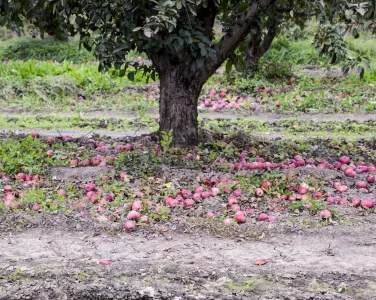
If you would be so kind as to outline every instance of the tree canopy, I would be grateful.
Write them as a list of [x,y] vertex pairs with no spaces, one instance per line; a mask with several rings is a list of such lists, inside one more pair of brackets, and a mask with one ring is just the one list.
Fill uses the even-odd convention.
[[[94,0],[71,1],[67,0],[0,0],[1,25],[7,25],[21,32],[26,19],[44,32],[59,35],[67,31],[72,35],[79,35],[83,46],[88,49],[94,48],[102,68],[113,66],[124,70],[132,63],[124,61],[127,51],[136,50],[145,53],[154,61],[150,71],[157,70],[172,57],[177,60],[181,59],[194,70],[201,69],[209,75],[225,60],[229,58],[244,39],[249,38],[254,35],[267,37],[268,29],[279,27],[288,21],[292,21],[303,27],[308,18],[316,17],[321,25],[315,36],[315,40],[322,53],[329,53],[333,62],[346,59],[346,49],[343,39],[343,33],[350,31],[356,38],[359,26],[368,26],[371,30],[375,30],[375,9],[376,1],[335,0],[329,1],[286,0],[282,1],[274,0],[241,1],[219,0],[129,0],[125,1],[119,0],[108,1]],[[223,37],[214,37],[213,24],[216,19],[223,27]]]
[[[158,74],[171,72],[171,67],[179,66],[180,73],[198,78],[195,83],[199,91],[192,92],[198,97],[203,84],[226,60],[228,69],[233,65],[239,68],[245,67],[245,63],[241,54],[245,49],[245,43],[252,41],[251,46],[257,42],[261,48],[259,56],[267,49],[276,33],[290,29],[285,25],[292,22],[302,27],[308,19],[316,18],[320,25],[314,37],[315,42],[320,53],[328,54],[332,63],[343,62],[345,71],[355,67],[359,68],[362,75],[367,64],[366,59],[360,55],[350,55],[346,48],[343,36],[349,32],[357,37],[361,26],[375,32],[376,1],[338,0],[181,0],[85,0],[78,1],[67,0],[0,0],[0,26],[8,26],[21,32],[26,20],[49,34],[58,36],[64,34],[79,35],[81,43],[88,50],[94,49],[102,70],[113,66],[120,70],[120,74],[125,74],[129,66],[133,66],[136,70],[142,70],[153,78]],[[132,50],[144,52],[153,63],[149,66],[126,60],[126,54]],[[176,120],[162,129],[183,130],[176,125],[180,121]],[[214,24],[218,24],[222,29],[222,33],[219,37],[214,34]],[[182,144],[197,143],[197,137],[177,143]],[[134,71],[126,73],[131,79],[134,75]],[[197,118],[197,113],[193,113],[190,117]],[[176,140],[180,133],[173,133]],[[161,87],[167,83],[161,81]],[[197,126],[196,120],[191,126]]]

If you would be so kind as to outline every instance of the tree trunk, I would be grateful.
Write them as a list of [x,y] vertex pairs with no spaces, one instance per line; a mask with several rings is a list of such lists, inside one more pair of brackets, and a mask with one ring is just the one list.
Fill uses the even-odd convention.
[[172,130],[174,146],[186,147],[198,144],[198,100],[204,81],[201,72],[194,72],[190,71],[189,66],[184,65],[172,66],[171,65],[167,68],[159,71],[160,83],[160,100],[159,104],[160,112],[160,132],[164,131],[168,133]]
[[259,64],[261,56],[256,53],[255,54],[252,50],[252,45],[250,45],[247,49],[244,55],[244,59],[246,64],[246,73],[248,74],[252,74],[256,73],[259,69]]
[[252,74],[258,71],[259,65],[259,61],[262,55],[261,53],[262,33],[259,24],[255,23],[254,22],[253,28],[254,26],[255,32],[249,42],[248,46],[244,54],[243,55],[244,60],[246,64],[246,73],[251,74]]
[[261,58],[269,49],[277,33],[277,29],[279,24],[279,18],[275,17],[269,26],[267,31],[263,38],[262,35],[263,35],[261,29],[258,24],[255,23],[254,25],[256,32],[252,37],[245,52],[243,56],[246,64],[246,73],[253,74],[258,71],[259,67],[259,62]]

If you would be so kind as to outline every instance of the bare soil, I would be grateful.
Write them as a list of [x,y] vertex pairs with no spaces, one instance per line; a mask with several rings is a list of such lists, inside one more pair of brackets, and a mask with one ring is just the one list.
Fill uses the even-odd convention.
[[[2,233],[0,241],[0,299],[56,299],[237,299],[363,299],[376,299],[376,275],[374,271],[376,264],[376,226],[374,222],[358,226],[330,226],[287,233],[278,233],[278,228],[270,229],[265,237],[247,241],[236,238],[217,238],[206,233],[184,234],[171,231],[127,234],[123,233],[114,234],[99,227],[94,228],[76,227],[83,221],[78,218],[70,218],[68,223],[61,222],[55,226],[40,226],[17,233]],[[255,260],[260,258],[268,259],[268,263],[261,266],[255,265]],[[103,260],[111,261],[110,265],[100,265]],[[49,221],[60,219],[53,215]]]
[[50,174],[53,180],[68,182],[83,182],[81,181],[88,182],[95,181],[99,177],[105,175],[114,173],[114,167],[82,167],[74,168],[58,167],[50,169]]
[[[376,114],[325,114],[321,113],[315,114],[292,114],[260,113],[249,115],[225,112],[215,113],[201,113],[200,117],[208,119],[213,119],[234,120],[240,118],[244,120],[254,120],[272,123],[278,121],[293,119],[297,119],[303,121],[318,121],[320,120],[342,122],[348,120],[358,122],[362,122],[372,120],[376,120]],[[71,136],[75,138],[90,137],[100,135],[120,139],[136,138],[144,135],[151,134],[151,132],[143,129],[139,129],[124,131],[111,131],[103,129],[90,130],[74,129],[48,130],[36,128],[22,129],[16,129],[0,128],[0,136],[17,135],[29,134],[34,131],[38,131],[41,135],[58,137],[67,136]],[[273,140],[277,138],[292,138],[296,137],[303,138],[315,137],[316,136],[321,137],[320,133],[311,132],[308,136],[307,133],[285,133],[281,135],[278,129],[272,130],[270,132],[252,133],[253,138],[269,140]],[[127,115],[108,112],[85,113],[85,117],[91,117],[104,116],[114,118],[124,118],[132,120],[139,117],[135,115]],[[328,132],[326,138],[338,138],[345,137],[353,139],[360,139],[363,137],[356,134],[352,135],[350,134],[344,135]],[[364,133],[364,137],[372,137],[372,133]],[[158,118],[157,114],[149,114],[146,116]],[[13,114],[9,112],[5,114]],[[5,112],[0,112],[2,114]]]
[[[226,119],[230,120],[237,119],[254,120],[268,122],[273,122],[292,118],[301,120],[312,121],[319,121],[323,120],[328,121],[344,121],[348,120],[361,122],[371,120],[376,120],[376,113],[298,113],[292,113],[288,114],[284,113],[250,112],[228,111],[218,112],[204,111],[200,111],[199,117],[210,119]],[[96,111],[86,112],[81,114],[83,118],[88,117],[95,118],[95,117],[136,120],[140,117],[138,114],[131,114],[119,112],[102,110],[100,111]],[[11,116],[19,115],[23,112],[8,110],[0,110],[0,115]],[[42,112],[33,114],[33,113],[26,112],[27,116],[51,116],[56,115],[56,113]],[[77,113],[59,113],[59,117],[70,117],[77,116]],[[159,117],[158,113],[145,113],[146,117],[157,118]]]

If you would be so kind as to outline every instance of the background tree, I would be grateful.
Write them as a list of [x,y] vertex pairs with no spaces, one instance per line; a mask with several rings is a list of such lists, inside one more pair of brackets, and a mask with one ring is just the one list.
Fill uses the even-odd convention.
[[[82,45],[89,50],[95,47],[95,54],[99,61],[101,71],[115,66],[123,76],[130,66],[154,78],[158,73],[160,82],[160,131],[173,131],[173,140],[175,145],[186,146],[197,144],[198,140],[197,106],[200,93],[205,81],[228,59],[227,70],[234,64],[239,68],[256,65],[260,57],[266,52],[275,36],[280,31],[289,29],[282,25],[291,20],[302,26],[309,18],[316,17],[321,25],[315,37],[320,52],[329,54],[332,62],[344,61],[347,69],[360,66],[363,62],[362,57],[352,57],[347,51],[342,35],[350,30],[356,35],[357,27],[368,22],[368,26],[372,27],[375,11],[375,1],[313,0],[138,0],[0,0],[0,25],[16,26],[21,30],[27,20],[45,32],[59,36],[68,31],[72,35],[79,35]],[[136,62],[126,61],[126,54],[132,50],[144,52],[152,62],[152,66],[140,65]],[[223,35],[217,38],[213,31],[215,20],[223,26]],[[134,70],[126,73],[131,80],[134,75]],[[245,62],[241,52],[245,52]]]

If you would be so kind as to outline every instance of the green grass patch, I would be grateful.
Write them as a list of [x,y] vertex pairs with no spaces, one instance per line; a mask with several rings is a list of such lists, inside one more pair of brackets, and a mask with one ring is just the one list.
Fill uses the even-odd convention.
[[46,152],[47,148],[47,144],[42,143],[40,140],[33,138],[30,136],[22,140],[15,140],[11,139],[7,140],[0,140],[0,172],[4,172],[13,175],[19,172],[25,172],[28,174],[40,174],[46,163],[48,159]]
[[96,60],[93,54],[84,49],[79,49],[78,43],[74,40],[68,42],[56,41],[52,38],[38,39],[24,37],[22,38],[16,38],[6,41],[0,48],[0,59],[3,60],[7,58],[11,60],[50,60],[60,62],[68,61],[77,64]]

